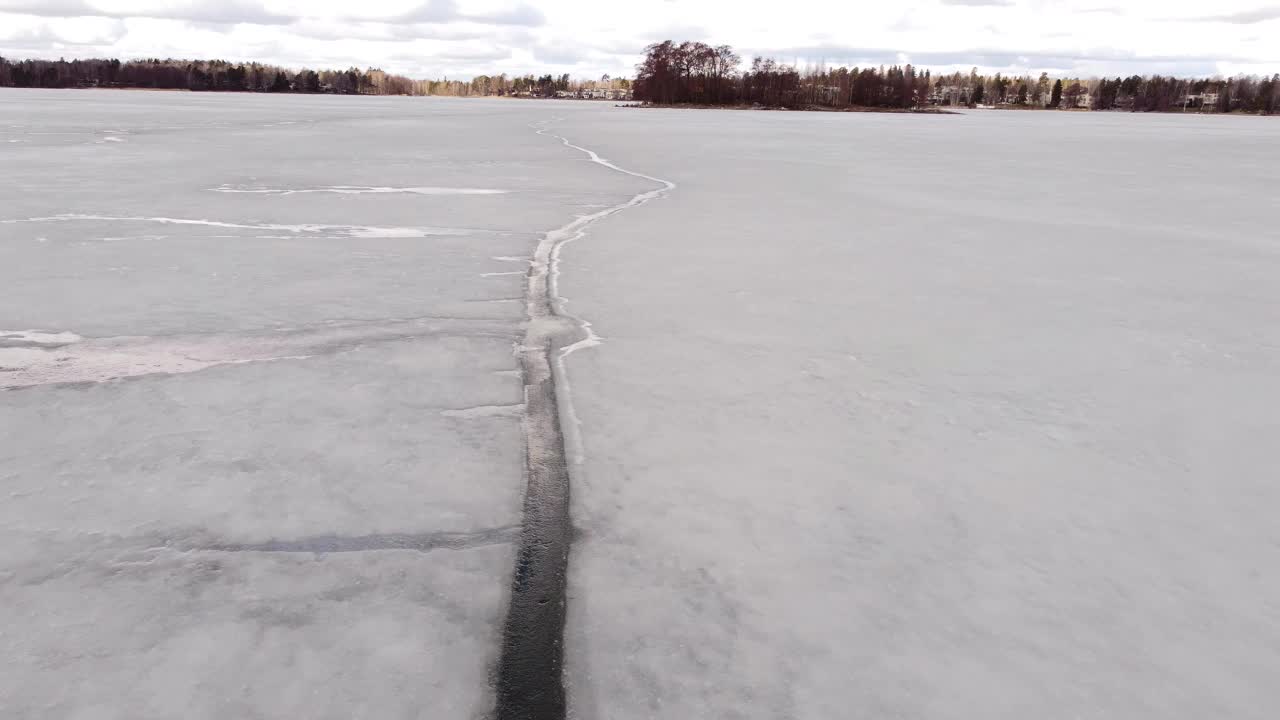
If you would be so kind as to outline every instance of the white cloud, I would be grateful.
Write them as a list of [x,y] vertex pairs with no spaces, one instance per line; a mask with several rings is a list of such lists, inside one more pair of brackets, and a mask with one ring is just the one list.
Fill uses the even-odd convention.
[[78,17],[105,17],[114,18],[145,17],[163,19],[173,19],[224,24],[244,23],[261,24],[289,24],[296,16],[271,11],[269,3],[250,0],[0,0],[0,13],[9,13],[61,18]]
[[1229,13],[1205,16],[1198,19],[1208,22],[1220,22],[1236,24],[1255,24],[1280,19],[1280,5],[1268,6]]
[[[1249,0],[1216,0],[1211,7],[1188,0],[909,0],[893,4],[875,0],[797,0],[767,6],[733,0],[437,0],[93,0],[0,0],[0,54],[12,56],[165,56],[255,59],[292,66],[374,65],[410,75],[464,77],[481,73],[566,72],[582,76],[630,74],[645,44],[668,38],[732,44],[743,55],[772,52],[785,62],[881,64],[907,61],[945,71],[976,66],[988,71],[1085,74],[1274,72],[1280,69],[1280,4]],[[97,22],[95,33],[71,31]]]
[[127,32],[124,22],[118,19],[95,17],[73,17],[61,20],[56,24],[43,21],[22,21],[0,24],[0,47],[24,48],[33,53],[42,52],[47,48],[74,49],[80,47],[95,47],[113,44],[120,41]]

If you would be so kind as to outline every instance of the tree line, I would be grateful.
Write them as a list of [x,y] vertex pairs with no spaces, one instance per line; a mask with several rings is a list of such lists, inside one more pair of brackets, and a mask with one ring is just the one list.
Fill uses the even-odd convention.
[[125,61],[114,59],[60,60],[12,60],[0,57],[0,87],[50,88],[115,87],[209,91],[399,95],[582,97],[589,90],[634,91],[634,99],[658,104],[749,105],[792,108],[872,108],[917,109],[933,106],[1004,106],[1036,108],[1153,111],[1280,112],[1280,77],[1183,78],[1155,75],[1093,79],[984,75],[977,72],[938,74],[909,65],[857,68],[815,66],[802,70],[771,58],[755,57],[747,66],[730,46],[668,41],[649,46],[633,80],[604,76],[598,80],[574,80],[568,75],[480,75],[468,80],[416,80],[375,69],[295,70],[259,63],[235,63],[218,60],[149,59]]
[[467,96],[507,96],[556,97],[565,93],[575,94],[585,90],[631,90],[632,81],[625,78],[613,78],[606,74],[598,80],[572,79],[569,74],[555,75],[548,74],[537,76],[530,74],[509,77],[505,73],[494,75],[478,75],[469,81],[451,80],[428,81],[430,95]]
[[426,83],[374,69],[322,70],[294,70],[260,63],[234,63],[218,60],[143,59],[123,62],[117,59],[37,60],[16,61],[0,57],[0,87],[42,88],[113,87],[174,90],[387,95],[426,95]]
[[0,87],[39,88],[70,88],[103,87],[207,91],[368,95],[516,96],[549,97],[592,89],[630,90],[631,80],[604,75],[600,80],[572,80],[569,75],[480,75],[468,81],[443,79],[433,80],[416,80],[375,69],[319,70],[294,70],[255,62],[235,63],[219,60],[149,59],[126,61],[115,59],[55,60],[13,60],[0,57]]
[[634,83],[635,99],[651,103],[725,106],[746,105],[788,108],[857,108],[918,109],[930,106],[965,106],[996,105],[1035,108],[1153,111],[1184,110],[1188,109],[1264,113],[1280,112],[1280,74],[1262,78],[1245,76],[1225,79],[1164,77],[1159,75],[1109,79],[1060,78],[979,74],[976,69],[968,73],[937,74],[910,65],[857,68],[816,66],[802,70],[771,58],[755,57],[747,67],[729,45],[711,46],[698,42],[665,42],[650,44],[637,68]]

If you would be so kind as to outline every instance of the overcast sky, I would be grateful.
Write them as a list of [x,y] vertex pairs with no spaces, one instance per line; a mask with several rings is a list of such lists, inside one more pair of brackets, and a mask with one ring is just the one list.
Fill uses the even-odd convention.
[[667,38],[732,44],[744,57],[766,53],[788,62],[862,65],[910,62],[929,68],[1067,74],[1087,76],[1168,73],[1195,75],[1280,72],[1280,0],[898,0],[769,0],[137,0],[0,0],[0,54],[9,57],[165,57],[257,60],[295,67],[375,66],[417,77],[467,78],[477,74],[567,72],[576,77],[630,75],[644,45]]

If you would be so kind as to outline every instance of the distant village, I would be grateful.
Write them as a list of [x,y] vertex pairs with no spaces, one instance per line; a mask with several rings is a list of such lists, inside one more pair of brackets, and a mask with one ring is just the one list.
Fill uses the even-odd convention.
[[511,87],[460,94],[471,95],[549,99],[630,101],[635,97],[628,81],[618,81],[629,86],[618,87],[590,82],[566,89],[555,89],[535,87],[527,87],[521,88]]
[[427,81],[427,94],[438,95],[590,100],[631,101],[634,97],[632,80],[625,78],[615,78],[605,74],[598,80],[572,80],[568,74],[554,76],[549,74],[541,76],[528,75],[509,77],[504,74],[478,76],[469,81]]
[[627,101],[633,99],[633,94],[630,89],[616,88],[584,88],[576,90],[564,90],[556,91],[555,97],[561,99],[602,100],[612,100]]
[[[1016,87],[1003,85],[998,75],[994,80],[998,92],[991,93],[986,83],[958,84],[937,80],[927,98],[928,105],[938,107],[962,106],[986,109],[1015,108],[1082,110],[1100,109],[1126,111],[1134,110],[1139,98],[1137,88],[1144,80],[1138,77],[1129,83],[1134,91],[1125,92],[1125,80],[1086,79],[1054,82],[1050,87],[1044,78],[1038,83],[1019,82]],[[1227,81],[1204,80],[1188,84],[1172,100],[1173,109],[1213,112],[1239,110],[1245,98],[1238,92],[1233,97],[1223,93]]]

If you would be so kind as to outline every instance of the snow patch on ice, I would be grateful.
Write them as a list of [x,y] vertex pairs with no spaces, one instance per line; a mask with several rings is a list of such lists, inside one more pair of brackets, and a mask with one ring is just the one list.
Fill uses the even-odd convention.
[[525,408],[524,404],[517,404],[513,405],[489,405],[457,409],[442,410],[441,415],[448,417],[466,419],[478,419],[499,417],[510,418],[518,418],[522,416]]
[[150,374],[185,374],[223,365],[305,358],[310,356],[272,353],[263,349],[253,357],[235,357],[236,348],[219,348],[212,345],[162,339],[128,337],[86,342],[73,346],[32,346],[6,347],[0,344],[0,367],[5,372],[0,377],[0,387],[11,389],[49,384],[82,383],[95,383]]
[[267,331],[244,334],[217,334],[155,337],[133,336],[87,339],[70,332],[16,331],[0,333],[0,388],[13,389],[51,384],[96,383],[153,374],[185,374],[225,365],[305,359],[355,349],[363,345],[440,334],[478,334],[511,333],[507,328],[482,321],[425,318],[324,326],[303,330]]
[[297,235],[333,233],[341,236],[365,239],[388,238],[406,238],[436,236],[457,236],[486,231],[454,228],[430,227],[395,227],[307,224],[279,224],[269,223],[257,224],[235,223],[203,219],[132,216],[114,216],[79,214],[60,214],[58,215],[18,219],[0,220],[0,224],[51,222],[145,222],[162,224],[216,227],[222,228],[283,231]]
[[36,330],[10,331],[0,330],[0,348],[11,347],[37,347],[52,348],[73,344],[82,340],[82,336],[69,332],[47,332]]

